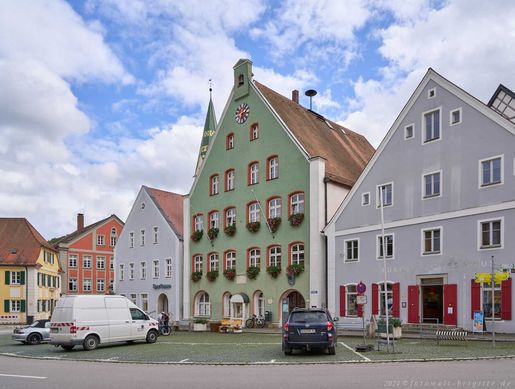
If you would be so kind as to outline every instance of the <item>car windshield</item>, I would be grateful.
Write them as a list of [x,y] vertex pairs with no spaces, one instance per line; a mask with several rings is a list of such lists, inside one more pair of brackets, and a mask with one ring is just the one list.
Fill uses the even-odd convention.
[[323,312],[295,312],[291,314],[290,322],[295,323],[324,323],[328,321],[326,314]]
[[33,327],[31,328],[37,327],[41,327],[40,322],[38,321],[33,322],[30,326],[27,327]]

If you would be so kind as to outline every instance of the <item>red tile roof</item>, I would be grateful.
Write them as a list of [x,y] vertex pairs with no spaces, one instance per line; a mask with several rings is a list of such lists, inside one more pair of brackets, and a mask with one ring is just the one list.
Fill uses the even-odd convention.
[[147,192],[151,197],[179,239],[183,240],[183,204],[184,196],[182,195],[144,186]]
[[330,120],[304,107],[290,99],[281,95],[256,81],[253,81],[255,85],[309,155],[310,158],[319,157],[326,159],[326,178],[336,182],[351,187],[356,181],[375,151],[365,137]]
[[12,265],[35,266],[38,258],[43,247],[57,254],[57,252],[30,223],[26,218],[0,218],[0,265]]
[[81,236],[88,234],[92,230],[104,223],[108,221],[109,219],[114,218],[123,226],[125,223],[114,214],[113,214],[101,220],[89,225],[85,227],[81,230],[77,230],[69,234],[59,238],[52,242],[56,248],[60,243],[69,243],[75,239]]

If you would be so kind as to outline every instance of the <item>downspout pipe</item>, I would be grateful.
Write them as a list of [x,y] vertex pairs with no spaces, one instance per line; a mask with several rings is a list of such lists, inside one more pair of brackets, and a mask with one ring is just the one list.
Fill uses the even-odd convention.
[[[324,234],[325,257],[325,307],[328,307],[328,239],[326,234]],[[325,176],[323,180],[324,186],[324,229],[327,225],[328,221],[328,197],[327,184],[330,180]]]

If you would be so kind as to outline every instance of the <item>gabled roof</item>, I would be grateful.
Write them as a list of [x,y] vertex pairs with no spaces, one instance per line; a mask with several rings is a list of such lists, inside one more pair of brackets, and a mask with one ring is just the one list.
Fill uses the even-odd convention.
[[303,149],[308,154],[308,158],[321,157],[326,160],[326,178],[349,187],[353,186],[365,166],[374,153],[374,149],[365,137],[326,118],[306,108],[294,101],[270,89],[257,81],[253,81],[258,90],[275,112],[279,116]]
[[179,239],[183,240],[183,206],[184,196],[182,195],[144,186],[143,187],[149,195],[163,216]]
[[0,218],[0,265],[14,265],[35,266],[38,258],[43,247],[57,254],[57,252],[30,223],[26,218]]
[[123,226],[125,223],[114,214],[113,214],[101,220],[89,225],[85,227],[81,230],[77,230],[71,233],[60,238],[53,242],[53,243],[56,248],[60,244],[66,244],[72,242],[72,241],[89,233],[96,228],[101,225],[108,221],[109,219],[114,218]]

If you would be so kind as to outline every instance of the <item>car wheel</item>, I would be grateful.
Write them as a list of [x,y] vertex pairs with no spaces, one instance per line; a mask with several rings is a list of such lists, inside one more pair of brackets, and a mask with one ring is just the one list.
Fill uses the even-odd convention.
[[98,345],[98,339],[97,337],[93,335],[90,335],[86,337],[83,343],[83,346],[86,351],[90,351],[96,349]]
[[331,355],[335,355],[336,353],[336,347],[334,346],[332,346],[328,348],[328,354]]
[[64,350],[69,351],[73,349],[74,347],[74,345],[61,345],[61,346]]
[[27,340],[29,344],[34,345],[41,343],[42,338],[40,334],[36,333],[33,333],[28,336]]
[[157,337],[158,337],[157,331],[153,330],[150,330],[147,334],[146,338],[146,342],[149,343],[154,343],[157,341]]

